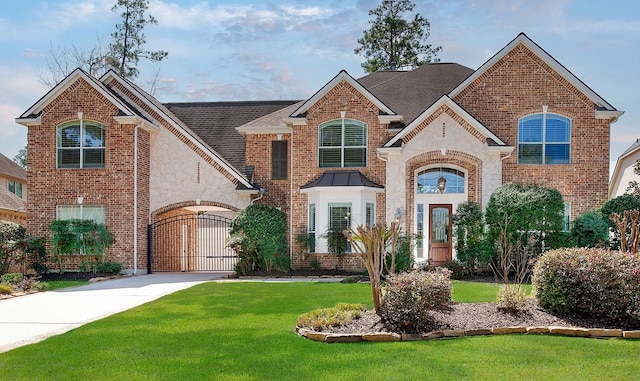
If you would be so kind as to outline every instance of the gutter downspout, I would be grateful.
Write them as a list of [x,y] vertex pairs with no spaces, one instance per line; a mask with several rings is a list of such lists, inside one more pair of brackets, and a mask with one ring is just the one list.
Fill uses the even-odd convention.
[[289,246],[289,250],[290,263],[293,263],[294,238],[293,225],[293,173],[294,161],[293,140],[294,129],[292,125],[290,136],[290,192],[289,217],[289,239],[290,243]]
[[133,249],[134,257],[133,274],[136,275],[138,266],[138,219],[138,129],[143,125],[141,124],[134,127],[134,198],[133,202],[134,204],[133,227],[133,235],[134,251]]

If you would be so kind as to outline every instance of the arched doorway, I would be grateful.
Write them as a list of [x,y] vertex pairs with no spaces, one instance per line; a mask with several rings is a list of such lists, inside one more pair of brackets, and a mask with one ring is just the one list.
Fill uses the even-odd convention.
[[441,164],[443,165],[423,167],[414,172],[415,179],[414,202],[415,218],[414,222],[416,237],[415,260],[419,263],[427,262],[432,265],[438,266],[454,258],[454,243],[452,225],[452,216],[458,204],[467,200],[467,172],[462,168],[451,165]]

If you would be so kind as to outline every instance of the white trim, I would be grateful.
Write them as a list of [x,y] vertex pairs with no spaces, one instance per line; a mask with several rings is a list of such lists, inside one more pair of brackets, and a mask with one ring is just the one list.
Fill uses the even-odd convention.
[[401,115],[380,115],[379,114],[378,119],[381,124],[389,124],[393,122],[402,122],[405,118]]
[[291,115],[291,117],[295,117],[304,113],[313,105],[339,83],[343,80],[347,82],[381,110],[387,114],[396,115],[392,110],[359,83],[344,70],[341,70],[336,76],[305,102],[295,111]]
[[543,61],[586,96],[595,104],[599,107],[604,107],[611,111],[615,111],[615,108],[607,102],[568,70],[550,55],[534,42],[524,33],[520,33],[519,35],[486,62],[472,74],[449,93],[450,98],[454,98],[495,64],[520,44],[524,45]]
[[332,191],[337,194],[344,191],[372,191],[376,193],[382,193],[386,190],[383,188],[372,187],[364,186],[318,186],[316,187],[300,189],[300,193],[304,193],[323,192]]
[[287,125],[296,126],[302,126],[307,125],[307,120],[306,118],[296,117],[285,117],[287,118],[283,118],[283,120]]
[[[622,164],[625,159],[630,156],[634,154],[640,150],[640,145],[634,149],[624,153],[617,158],[615,166],[609,182],[608,193],[608,199],[611,199],[614,188],[617,182],[619,176],[622,169]],[[636,144],[636,142],[633,143]]]
[[15,118],[15,122],[22,125],[26,127],[40,125],[41,123],[41,116],[39,115],[38,117],[34,118]]
[[116,116],[112,118],[121,125],[129,124],[132,125],[136,125],[136,128],[140,127],[144,130],[149,131],[158,131],[159,127],[140,117],[136,115],[134,116]]
[[618,118],[624,114],[624,111],[617,111],[603,110],[595,110],[595,118],[597,119],[601,119],[610,120],[611,123],[615,123],[618,119]]
[[270,127],[266,126],[258,127],[245,127],[241,126],[236,128],[239,133],[244,135],[267,134],[289,134],[292,132],[292,128],[287,126]]
[[450,98],[446,95],[444,95],[435,102],[415,119],[399,133],[397,134],[382,147],[385,148],[391,148],[394,143],[405,136],[423,122],[428,117],[440,108],[445,105],[452,109],[457,114],[460,116],[485,137],[490,138],[500,145],[505,146],[506,144],[492,132],[485,127]]

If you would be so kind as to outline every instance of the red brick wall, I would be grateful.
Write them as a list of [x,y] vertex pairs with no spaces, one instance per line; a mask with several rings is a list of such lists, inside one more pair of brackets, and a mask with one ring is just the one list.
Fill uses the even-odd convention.
[[[609,168],[609,146],[610,130],[608,121],[595,119],[594,105],[591,101],[523,45],[519,45],[506,55],[453,99],[507,144],[517,147],[512,156],[503,162],[503,182],[517,182],[532,183],[558,189],[562,194],[565,201],[571,202],[572,219],[587,211],[601,207],[607,199]],[[562,115],[571,119],[571,163],[566,165],[517,165],[518,122],[519,118],[536,113],[541,113],[543,104],[548,106],[548,112]]]
[[[77,205],[77,197],[82,196],[84,205],[100,204],[106,207],[106,225],[114,235],[115,239],[108,259],[124,263],[127,269],[133,269],[134,155],[134,125],[119,125],[113,118],[119,110],[81,78],[44,108],[41,115],[42,125],[30,126],[28,132],[28,180],[30,184],[27,207],[29,218],[27,226],[30,233],[36,235],[49,235],[48,224],[56,218],[56,205]],[[105,167],[101,169],[56,169],[56,127],[65,122],[77,120],[77,112],[83,112],[84,120],[97,122],[105,126]],[[149,201],[149,133],[139,129],[138,180],[138,268],[146,268],[146,229]]]

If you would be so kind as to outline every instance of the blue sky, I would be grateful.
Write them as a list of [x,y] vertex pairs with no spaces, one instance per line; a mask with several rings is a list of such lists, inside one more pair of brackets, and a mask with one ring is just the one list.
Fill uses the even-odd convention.
[[[158,88],[155,94],[161,102],[287,99],[303,99],[311,96],[343,68],[356,78],[364,74],[360,65],[363,59],[353,53],[357,40],[368,27],[368,11],[379,2],[360,0],[293,0],[251,1],[151,0],[149,12],[158,20],[158,25],[146,27],[147,50],[168,50],[170,57],[160,65],[140,64],[141,74],[135,82],[147,89],[158,71]],[[624,0],[597,1],[585,0],[472,0],[418,1],[415,10],[431,22],[430,43],[444,47],[439,57],[442,62],[455,62],[476,69],[521,32],[526,34],[612,105],[626,113],[612,127],[611,150],[612,162],[640,136],[640,2]],[[46,62],[52,48],[55,52],[73,46],[84,51],[100,43],[106,46],[119,16],[109,11],[115,0],[31,0],[4,2],[0,17],[0,152],[11,158],[26,144],[26,128],[13,121],[49,90],[40,79],[51,75]]]

